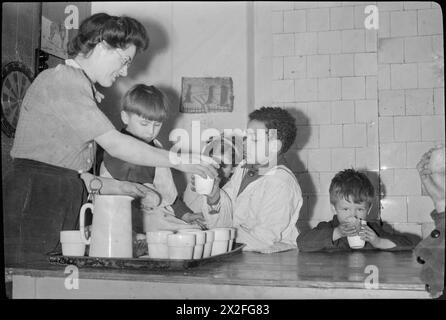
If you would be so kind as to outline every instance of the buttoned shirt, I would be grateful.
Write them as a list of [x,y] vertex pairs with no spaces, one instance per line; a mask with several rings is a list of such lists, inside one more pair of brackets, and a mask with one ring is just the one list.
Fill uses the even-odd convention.
[[66,60],[66,65],[61,64],[56,67],[41,72],[28,89],[22,104],[11,155],[14,158],[21,158],[34,160],[57,166],[75,170],[79,172],[86,172],[92,167],[94,156],[96,151],[93,142],[95,138],[115,129],[112,123],[98,107],[94,95],[95,88],[77,63],[73,60]]

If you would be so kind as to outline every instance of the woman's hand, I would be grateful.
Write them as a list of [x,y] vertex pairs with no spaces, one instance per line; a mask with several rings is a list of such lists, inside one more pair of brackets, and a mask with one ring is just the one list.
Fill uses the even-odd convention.
[[417,169],[420,175],[420,178],[425,190],[434,203],[437,212],[441,212],[444,211],[445,203],[445,172],[432,172],[431,164],[431,160],[432,153],[443,147],[437,147],[431,149],[423,155],[421,159],[417,165]]

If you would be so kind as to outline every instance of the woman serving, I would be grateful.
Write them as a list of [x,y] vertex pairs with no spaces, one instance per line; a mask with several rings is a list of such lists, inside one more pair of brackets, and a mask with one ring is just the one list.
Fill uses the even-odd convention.
[[[120,133],[96,105],[103,97],[95,88],[96,82],[105,87],[111,87],[118,77],[125,77],[129,66],[137,53],[146,49],[149,42],[144,26],[134,18],[112,16],[99,12],[83,21],[75,38],[69,43],[68,52],[74,59],[66,60],[65,64],[43,71],[30,86],[23,101],[11,155],[14,159],[12,169],[6,176],[4,182],[4,212],[5,264],[27,261],[38,258],[54,249],[59,239],[59,231],[75,229],[80,206],[86,201],[87,187],[94,176],[88,173],[94,163],[95,141],[111,155],[124,161],[144,166],[171,167],[181,171],[215,177],[217,173],[210,159],[191,154],[191,164],[171,163],[168,151],[152,147],[130,136]],[[151,191],[143,185],[101,177],[101,194],[123,194],[136,197],[145,195]]]

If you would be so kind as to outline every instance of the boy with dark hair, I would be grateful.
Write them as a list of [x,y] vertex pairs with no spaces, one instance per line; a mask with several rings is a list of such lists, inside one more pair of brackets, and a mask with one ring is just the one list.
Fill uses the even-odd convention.
[[387,233],[378,222],[365,221],[371,209],[372,203],[374,196],[374,189],[370,181],[366,175],[353,169],[346,169],[336,174],[331,183],[329,189],[331,209],[334,216],[331,221],[319,223],[315,228],[299,235],[297,239],[297,243],[299,250],[304,252],[317,251],[351,250],[347,237],[353,237],[359,235],[361,239],[365,241],[364,249],[401,250],[411,250],[414,246],[410,240],[404,236]]
[[[286,110],[276,107],[263,107],[249,114],[248,128],[246,138],[246,158],[235,169],[230,179],[221,189],[216,178],[213,190],[203,200],[202,211],[207,223],[210,228],[221,227],[236,227],[236,242],[247,244],[244,250],[268,253],[296,249],[296,240],[298,233],[296,224],[302,203],[302,195],[300,187],[292,171],[288,168],[284,155],[293,143],[296,136],[296,129],[295,120]],[[192,179],[192,191],[194,191],[194,179]]]

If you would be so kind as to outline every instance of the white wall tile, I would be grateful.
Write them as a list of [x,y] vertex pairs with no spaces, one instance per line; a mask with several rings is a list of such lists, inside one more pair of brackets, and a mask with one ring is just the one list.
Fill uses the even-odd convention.
[[445,141],[445,118],[441,115],[434,116],[422,116],[421,121],[422,141]]
[[378,64],[378,89],[390,89],[391,87],[390,74],[390,64]]
[[316,195],[318,196],[309,196],[309,215],[311,218],[311,220],[328,221],[332,219],[333,215],[330,209],[330,205],[329,198],[328,196]]
[[323,8],[319,9],[311,9],[307,10],[307,25],[308,31],[327,31],[330,29],[329,18],[330,12],[329,8]]
[[366,126],[365,124],[355,124],[351,125],[347,124],[343,126],[343,141],[344,147],[363,147],[367,145]]
[[323,101],[335,100],[339,100],[341,97],[341,82],[340,78],[319,78],[318,81],[318,100]]
[[399,11],[391,12],[390,15],[391,28],[390,26],[391,33],[391,37],[412,36],[417,36],[417,10],[412,10],[410,11]]
[[306,30],[306,14],[305,10],[294,10],[290,11],[285,11],[284,14],[284,32],[305,32]]
[[402,63],[404,60],[404,43],[403,38],[382,38],[378,40],[378,61],[381,63]]
[[294,35],[292,34],[274,34],[273,37],[273,52],[274,56],[290,56],[294,55]]
[[379,127],[380,143],[393,142],[394,142],[394,130],[393,117],[391,116],[382,116],[384,117],[379,117]]
[[312,125],[323,124],[330,124],[331,122],[331,106],[329,102],[325,102],[319,101],[321,102],[310,102],[307,104],[308,108],[308,114],[309,120]]
[[404,89],[417,88],[418,86],[417,80],[418,76],[417,69],[417,63],[413,63],[409,64],[391,64],[391,89]]
[[291,80],[273,80],[272,83],[272,92],[273,100],[277,102],[289,102],[294,101],[294,82]]
[[375,54],[378,50],[378,31],[373,29],[370,30],[366,29],[365,32],[365,37],[366,45],[365,43],[366,48],[365,48],[367,52],[375,52]]
[[379,137],[379,125],[377,119],[374,121],[370,121],[366,124],[367,134],[367,146],[371,147],[378,146],[380,142]]
[[318,50],[317,45],[318,47],[318,37],[317,32],[307,32],[305,33],[296,33],[294,34],[295,44],[295,54],[298,55],[302,55],[317,54]]
[[364,52],[365,50],[365,34],[364,30],[360,29],[362,30],[343,30],[342,33],[342,52],[346,53],[359,52]]
[[422,9],[430,9],[431,7],[431,2],[429,1],[405,1],[404,4],[404,8],[405,10]]
[[382,116],[405,115],[405,95],[404,90],[379,90],[379,100],[378,104],[379,108],[379,115]]
[[403,2],[401,1],[378,1],[377,4],[377,6],[380,12],[383,11],[402,11],[403,9]]
[[332,108],[332,124],[336,124],[355,123],[354,105],[354,101],[352,100],[342,100],[340,101],[333,101],[331,105],[332,105],[331,110]]
[[330,56],[328,55],[309,55],[311,56],[307,56],[307,74],[308,78],[327,77],[329,76],[330,70]]
[[299,149],[306,148],[319,148],[319,126],[311,126],[313,125],[306,126],[302,126],[298,125],[297,128],[297,133],[296,140],[293,147],[295,146],[295,147]]
[[329,194],[329,189],[331,182],[331,181],[337,172],[333,172],[335,171],[331,172],[321,172],[320,175],[320,194],[327,195]]
[[437,55],[442,55],[442,54],[444,50],[444,46],[443,35],[436,35],[432,36],[432,41],[433,53]]
[[434,112],[436,115],[440,114],[444,114],[445,109],[444,94],[444,88],[435,88],[434,91]]
[[433,89],[409,89],[405,91],[406,115],[432,115],[434,110],[433,99]]
[[350,168],[354,168],[355,166],[355,149],[351,148],[336,148],[331,150],[332,154],[331,155],[331,170],[334,171],[339,171]]
[[407,161],[406,167],[409,168],[416,168],[417,163],[419,162],[423,154],[427,152],[430,148],[434,146],[435,145],[431,142],[408,142],[406,146],[407,150]]
[[297,177],[300,187],[301,185],[302,193],[306,195],[314,194],[318,194],[320,190],[319,181],[319,173],[317,172],[304,172],[298,174]]
[[357,76],[368,75],[377,75],[377,54],[375,53],[359,53],[355,54],[355,75]]
[[400,195],[421,195],[421,183],[419,175],[417,169],[394,169],[394,183],[395,191]]
[[378,90],[377,88],[378,84],[378,80],[377,76],[367,76],[366,79],[366,99],[377,99],[378,97]]
[[425,88],[444,87],[444,71],[440,72],[439,66],[434,63],[418,63],[418,88]]
[[382,220],[386,222],[407,222],[407,212],[406,197],[389,197],[381,200],[381,204],[382,208],[381,213]]
[[381,11],[378,6],[379,12],[379,21],[378,38],[385,38],[390,37],[390,12],[382,11]]
[[283,65],[283,70],[284,78],[287,79],[293,79],[306,78],[307,75],[306,70],[306,61],[307,57],[305,56],[295,56],[293,57],[284,57],[283,59],[284,67]]
[[378,117],[378,105],[377,100],[356,100],[355,103],[355,112],[356,122],[366,123],[370,122],[377,121]]
[[331,54],[340,53],[342,50],[341,32],[339,31],[329,31],[325,32],[319,32],[318,35],[318,53],[323,54]]
[[302,101],[300,102],[309,101],[313,101],[317,100],[317,79],[296,79],[295,81],[294,79],[295,87],[295,101]]
[[386,168],[406,168],[406,143],[381,143],[380,148],[380,159],[381,169],[383,170]]
[[315,8],[319,7],[317,5],[317,2],[311,1],[294,1],[294,9],[298,10],[299,9]]
[[405,116],[401,117],[397,116],[394,119],[394,127],[395,141],[399,142],[402,141],[421,141],[421,126],[419,117],[413,116]]
[[355,169],[379,171],[379,155],[378,146],[372,146],[374,147],[360,148],[356,148],[355,151]]
[[335,8],[330,8],[330,29],[332,30],[353,29],[354,21],[354,12],[353,7],[333,7]]
[[294,6],[292,1],[277,1],[273,2],[272,3],[272,10],[274,11],[279,10],[277,11],[286,10],[291,10],[295,7]]
[[443,26],[442,11],[438,8],[434,8],[436,9],[417,10],[418,14],[418,29],[419,35],[426,35],[443,34]]
[[342,78],[342,99],[350,100],[353,99],[364,99],[365,97],[365,77],[346,77]]
[[342,125],[321,125],[320,128],[320,147],[322,148],[326,148],[341,147],[342,145]]
[[331,165],[331,154],[330,149],[312,149],[308,151],[308,170],[311,171],[317,171],[315,172],[324,171],[330,171]]
[[292,148],[295,146],[293,146],[285,153],[285,157],[291,170],[296,173],[306,172],[307,171],[308,159],[308,149],[296,149]]
[[283,11],[272,11],[272,32],[275,33],[282,33],[283,31],[283,25],[284,21],[283,16]]
[[273,79],[276,80],[280,80],[284,78],[284,66],[283,62],[284,58],[282,57],[274,57],[272,58],[273,64]]
[[354,54],[332,54],[330,57],[330,67],[331,75],[334,76],[353,76],[354,74]]
[[405,62],[419,62],[432,61],[433,57],[433,51],[432,40],[431,36],[422,36],[420,37],[410,37],[404,39],[404,48]]

